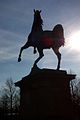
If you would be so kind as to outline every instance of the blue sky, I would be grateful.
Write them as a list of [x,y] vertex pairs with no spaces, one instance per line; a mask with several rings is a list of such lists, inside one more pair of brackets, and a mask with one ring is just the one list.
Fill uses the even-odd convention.
[[[23,77],[29,74],[31,70],[31,68],[35,60],[38,56],[38,54],[34,55],[33,52],[33,48],[29,48],[23,51],[21,63],[18,63],[17,60],[19,52],[21,46],[24,45],[27,40],[27,37],[29,34],[30,33],[33,20],[33,9],[37,9],[42,10],[42,13],[41,13],[43,21],[43,29],[46,30],[52,30],[55,25],[59,23],[60,23],[63,25],[65,32],[65,36],[66,44],[64,48],[63,46],[60,50],[62,54],[61,69],[69,71],[70,70],[74,71],[77,75],[78,76],[80,76],[80,51],[73,50],[67,45],[68,39],[71,33],[75,32],[80,30],[80,0],[34,0],[0,0],[0,85],[3,85],[6,80],[7,79],[11,77],[14,81],[14,82],[19,80]],[[57,59],[55,55],[52,51],[50,48],[50,50],[48,49],[49,50],[44,50],[44,54],[45,54],[44,58],[38,63],[38,67],[42,68],[46,68],[56,69],[57,63]]]

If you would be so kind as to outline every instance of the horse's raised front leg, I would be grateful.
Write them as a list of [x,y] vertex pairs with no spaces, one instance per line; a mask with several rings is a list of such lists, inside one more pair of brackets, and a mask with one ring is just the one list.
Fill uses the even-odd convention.
[[33,53],[36,54],[37,53],[36,48],[35,46],[34,49]]
[[57,55],[58,61],[57,70],[61,69],[60,68],[61,57],[61,53],[59,52],[59,48],[54,48],[56,49],[53,49],[55,54]]
[[21,47],[18,59],[18,62],[22,61],[21,60],[21,55],[23,50],[29,47],[29,44],[27,42],[25,45]]

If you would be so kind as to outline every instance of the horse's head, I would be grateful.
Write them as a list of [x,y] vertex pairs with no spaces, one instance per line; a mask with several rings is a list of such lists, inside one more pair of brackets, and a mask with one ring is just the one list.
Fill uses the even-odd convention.
[[35,10],[34,8],[34,15],[40,15],[41,11],[42,10]]
[[41,10],[35,10],[34,8],[34,22],[39,25],[42,25],[43,23],[43,21],[40,14],[41,12]]

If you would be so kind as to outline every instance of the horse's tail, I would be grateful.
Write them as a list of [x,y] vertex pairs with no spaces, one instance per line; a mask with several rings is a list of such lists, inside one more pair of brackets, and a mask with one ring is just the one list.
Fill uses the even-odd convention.
[[[52,31],[53,33],[54,39],[55,37],[55,42],[58,42],[58,43],[61,47],[63,44],[63,47],[65,43],[64,32],[63,26],[61,24],[57,24],[53,29]],[[57,40],[58,41],[56,41],[56,40]]]

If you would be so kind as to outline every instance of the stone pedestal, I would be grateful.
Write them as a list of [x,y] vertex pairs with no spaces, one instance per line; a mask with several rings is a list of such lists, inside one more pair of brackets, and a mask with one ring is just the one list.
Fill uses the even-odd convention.
[[74,79],[75,77],[75,75],[67,74],[66,71],[60,71],[48,69],[42,69],[36,68],[38,69],[32,69],[31,73],[27,76],[23,78],[22,79],[22,80],[15,83],[16,86],[20,87],[20,93],[21,97],[20,106],[20,115],[21,120],[30,120],[34,119],[39,120],[51,120],[49,119],[58,120],[66,120],[72,119],[73,114],[73,110],[72,105],[70,91],[70,80]]

